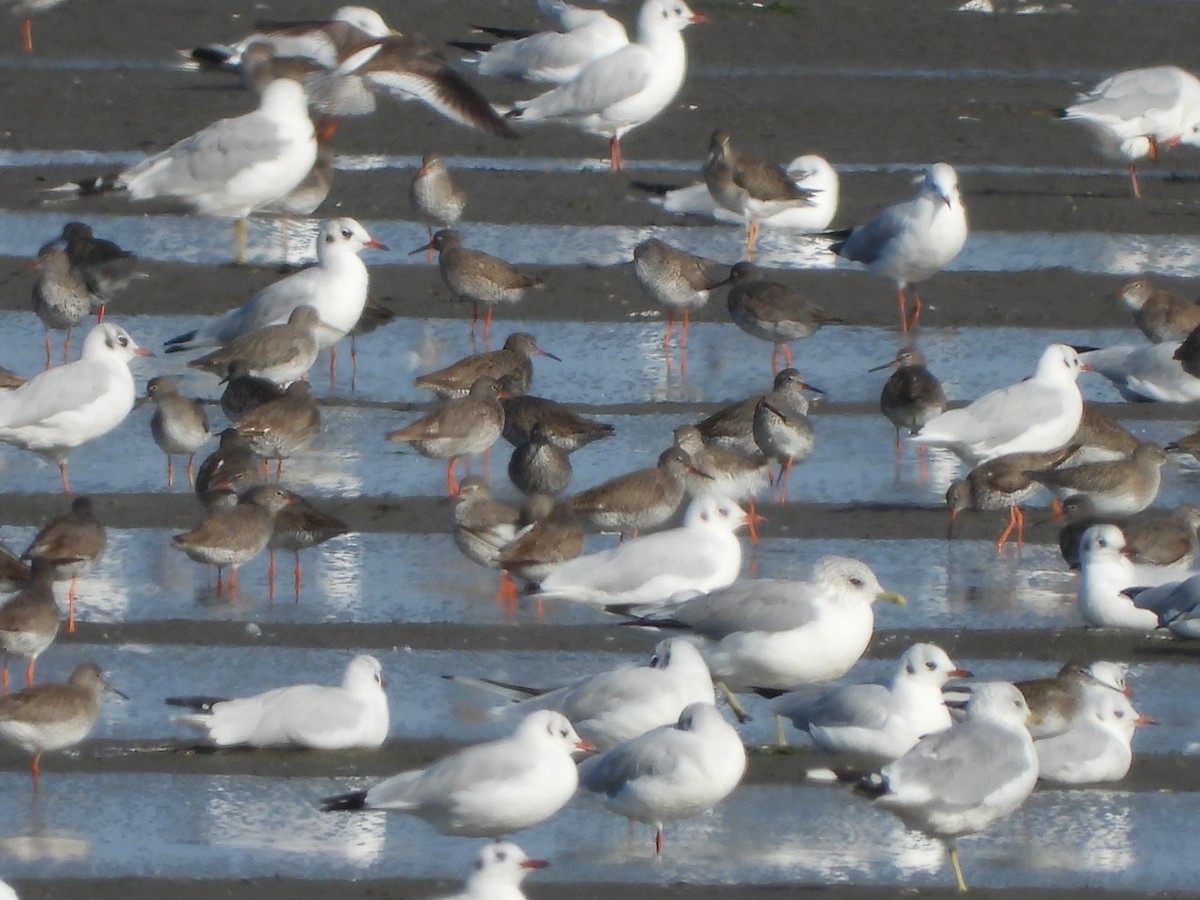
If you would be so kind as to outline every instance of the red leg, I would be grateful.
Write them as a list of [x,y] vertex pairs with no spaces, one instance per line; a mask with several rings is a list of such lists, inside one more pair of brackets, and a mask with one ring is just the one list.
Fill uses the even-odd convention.
[[902,332],[906,333],[908,329],[907,318],[906,299],[903,287],[897,290],[897,299],[899,319]]
[[59,462],[60,476],[63,493],[71,494],[71,491],[67,471],[67,462],[65,459]]
[[485,351],[490,351],[490,329],[493,317],[493,307],[489,305],[485,314],[483,326],[483,339]]
[[300,600],[302,583],[302,572],[299,552],[297,550],[295,553],[294,578],[294,587],[295,599],[297,602]]
[[173,488],[173,463],[172,458],[169,453],[167,456],[167,481],[169,489]]
[[997,542],[997,552],[1002,552],[1003,548],[1005,544],[1016,527],[1017,521],[1016,515],[1017,507],[1010,507],[1010,513],[1008,525],[1001,535]]
[[187,477],[189,488],[194,489],[195,484],[194,473],[194,454],[188,456]]
[[781,471],[779,480],[780,484],[780,498],[779,502],[783,504],[787,502],[787,487],[794,458],[790,456],[784,461]]
[[792,367],[793,363],[793,354],[788,343],[784,343],[781,345],[786,362],[787,367]]
[[610,141],[610,168],[612,172],[621,171],[623,164],[623,158],[620,145],[620,139],[614,136]]
[[331,388],[335,387],[336,383],[336,370],[337,354],[336,345],[332,345],[330,348],[330,358],[329,379]]
[[1135,198],[1140,199],[1142,198],[1138,176],[1137,176],[1135,163],[1131,161],[1128,165],[1128,169],[1131,181],[1132,188]]
[[759,542],[759,536],[757,530],[757,523],[760,519],[756,513],[756,502],[752,500],[748,503],[747,516],[748,533],[753,544],[757,545]]
[[923,306],[915,286],[911,288],[914,301],[913,309],[907,319],[905,331],[916,329]]
[[690,308],[685,307],[683,314],[683,318],[681,332],[680,347],[681,351],[686,351],[687,345],[687,339],[690,322]]
[[[36,657],[30,657],[27,664],[26,675],[26,687],[30,687],[34,685],[34,681],[36,662]],[[5,674],[7,674],[7,664],[6,662],[5,670]]]
[[665,349],[669,348],[670,339],[675,326],[675,319],[673,311],[669,310],[667,312],[667,328],[662,343],[662,347]]
[[447,472],[447,491],[449,496],[454,496],[458,494],[459,490],[457,481],[455,474],[458,457],[452,457],[448,465]]
[[238,596],[238,566],[233,566],[230,573],[228,591],[230,598]]
[[31,765],[31,778],[33,786],[33,791],[38,792],[40,785],[40,762],[41,750],[34,755]]
[[1014,506],[1013,510],[1017,523],[1017,543],[1018,551],[1023,546],[1024,524],[1024,517],[1023,510],[1018,506]]
[[24,52],[29,53],[33,51],[32,32],[32,26],[31,17],[26,16],[23,21],[21,26],[22,44],[22,48]]
[[9,666],[7,657],[5,657],[2,668],[0,671],[0,693],[7,695],[9,691]]
[[773,375],[778,373],[779,369],[779,357],[780,353],[778,344],[773,345],[772,362],[771,361]]
[[757,220],[752,219],[748,224],[747,231],[747,243],[745,256],[747,260],[753,259],[756,244],[759,232],[759,224]]
[[77,576],[72,577],[68,595],[68,633],[75,633],[75,618],[74,614],[77,582]]
[[106,311],[106,304],[102,302],[97,313],[97,324],[102,323],[104,319]]
[[45,351],[45,369],[51,368],[52,362],[52,354],[49,328],[47,327],[45,331],[44,345]]
[[662,854],[664,843],[664,831],[662,826],[660,826],[656,829],[655,840],[655,850],[657,856]]

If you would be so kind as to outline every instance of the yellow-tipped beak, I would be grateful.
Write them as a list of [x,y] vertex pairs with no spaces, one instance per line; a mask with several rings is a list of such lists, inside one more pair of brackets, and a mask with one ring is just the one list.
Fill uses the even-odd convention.
[[876,599],[886,601],[894,604],[898,606],[906,606],[906,600],[904,596],[894,592],[888,591],[882,591],[876,595]]

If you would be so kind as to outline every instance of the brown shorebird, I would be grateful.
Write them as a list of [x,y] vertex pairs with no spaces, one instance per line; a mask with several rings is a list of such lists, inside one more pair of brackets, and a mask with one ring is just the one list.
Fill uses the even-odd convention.
[[244,361],[235,360],[229,364],[224,380],[225,387],[220,399],[221,408],[230,421],[235,423],[251,410],[258,406],[282,396],[284,391],[274,382],[251,374]]
[[25,383],[27,379],[4,367],[0,367],[0,391],[8,391],[16,389]]
[[1200,507],[1183,505],[1163,515],[1124,524],[1122,529],[1125,533],[1127,546],[1133,550],[1136,561],[1162,566],[1173,566],[1191,569],[1200,554]]
[[32,687],[0,699],[0,740],[32,754],[31,775],[34,791],[39,790],[40,758],[43,752],[61,749],[80,743],[90,733],[99,717],[101,694],[106,691],[127,699],[126,695],[107,682],[97,664],[88,662],[77,666],[66,683],[52,683]]
[[90,294],[92,308],[97,309],[97,322],[103,321],[107,306],[119,292],[125,289],[136,274],[137,257],[113,242],[95,237],[91,227],[82,222],[69,222],[64,227],[59,240],[65,242],[67,255],[72,269],[84,282]]
[[618,532],[623,540],[625,536],[636,537],[641,532],[655,530],[670,521],[678,509],[685,495],[684,475],[688,471],[696,472],[685,452],[673,446],[660,454],[656,467],[630,472],[573,495],[569,500],[578,517],[605,532]]
[[1033,736],[1048,736],[1066,731],[1081,705],[1084,691],[1096,687],[1103,687],[1128,697],[1133,695],[1127,685],[1124,671],[1118,664],[1104,661],[1084,662],[1073,660],[1063,665],[1055,676],[1016,682],[1015,685],[1025,698],[1030,709],[1035,715],[1029,726]]
[[459,492],[455,472],[458,458],[486,452],[500,435],[503,429],[504,413],[499,400],[500,386],[495,379],[485,376],[475,381],[466,397],[450,401],[409,425],[386,436],[389,441],[411,444],[418,453],[429,458],[449,459],[447,471],[447,493],[452,496]]
[[187,455],[187,476],[189,488],[194,485],[193,456],[207,443],[211,436],[208,419],[202,404],[196,400],[181,395],[173,379],[167,376],[158,376],[148,380],[144,402],[152,402],[156,407],[150,426],[154,441],[167,457],[167,478],[168,488],[173,487],[173,455]]
[[290,501],[275,513],[273,530],[268,546],[270,553],[268,571],[269,598],[274,599],[275,551],[281,550],[294,553],[294,589],[296,601],[300,599],[302,583],[302,572],[299,551],[315,547],[351,530],[346,522],[317,508],[304,498],[290,491],[285,491]]
[[78,577],[90,571],[105,551],[107,542],[105,528],[95,518],[92,500],[87,497],[79,497],[74,500],[70,511],[49,521],[38,533],[21,557],[36,566],[49,567],[56,581],[70,580],[68,599],[68,633],[75,632],[74,607]]
[[1090,498],[1094,513],[1099,516],[1129,516],[1149,507],[1157,497],[1161,483],[1161,468],[1167,460],[1167,454],[1160,445],[1147,442],[1138,445],[1130,458],[1091,463],[1070,467],[1053,467],[1045,472],[1033,466],[1027,474],[1061,497],[1084,494]]
[[[454,514],[455,521],[454,534],[455,543],[467,559],[485,568],[500,569],[499,557],[501,550],[516,537],[520,521],[520,510],[492,499],[486,479],[480,476],[469,476],[460,483]],[[511,574],[506,571],[497,592],[497,600],[511,599],[517,595]]]
[[[505,415],[503,438],[514,446],[524,443],[528,440],[535,424],[540,424],[555,445],[568,452],[573,452],[590,443],[610,436],[615,432],[612,425],[595,421],[582,416],[555,401],[535,396],[506,396],[501,400]],[[507,381],[501,381],[502,387],[507,395]]]
[[[784,369],[773,390],[758,402],[753,419],[753,435],[758,448],[766,457],[779,463],[781,467],[776,483],[779,490],[779,503],[787,503],[787,488],[791,470],[795,463],[804,461],[812,453],[815,443],[813,429],[807,415],[809,403],[803,392],[809,387],[795,369]],[[784,373],[792,373],[784,378]]]
[[523,298],[527,290],[542,286],[542,281],[535,277],[523,274],[501,259],[463,246],[461,235],[456,231],[444,229],[435,233],[429,242],[411,253],[432,249],[439,252],[439,270],[442,278],[456,300],[471,302],[473,307],[471,335],[474,336],[479,317],[479,308],[481,304],[487,308],[483,326],[484,347],[489,347],[489,335],[494,307],[501,303],[515,303]]
[[747,502],[748,532],[753,543],[758,543],[756,523],[760,519],[755,512],[756,498],[770,478],[770,461],[760,453],[745,454],[722,447],[705,445],[697,426],[683,425],[674,430],[674,445],[687,454],[692,467],[684,472],[685,484],[689,494],[695,497],[716,494],[738,503]]
[[[753,428],[755,410],[765,394],[758,394],[719,409],[696,424],[705,444],[725,447],[747,454],[758,453],[758,446],[754,439]],[[792,379],[800,376],[795,368],[786,368],[775,375],[772,390],[777,390]],[[810,384],[801,383],[805,390],[822,395],[822,390]]]
[[[946,399],[940,381],[926,368],[924,355],[913,344],[902,348],[892,361],[873,368],[867,371],[874,372],[889,368],[897,369],[886,382],[881,392],[880,410],[894,426],[896,452],[898,456],[902,449],[900,430],[904,427],[911,434],[916,433],[929,420],[945,411]],[[919,452],[925,453],[922,445]]]
[[789,343],[809,336],[825,324],[841,324],[842,320],[827,314],[791,288],[778,283],[765,280],[763,271],[752,263],[740,262],[732,268],[729,280],[732,285],[727,298],[728,309],[733,322],[746,333],[773,344],[772,371],[779,371],[779,357],[781,348],[789,368],[793,360]]
[[275,515],[286,506],[294,503],[291,493],[278,486],[260,486],[243,493],[235,507],[216,509],[192,531],[173,536],[172,543],[195,561],[217,566],[217,595],[222,594],[224,589],[222,578],[224,568],[230,568],[229,591],[231,596],[237,595],[237,570],[242,565],[258,556],[266,549],[273,533]]
[[[446,167],[443,156],[436,153],[426,153],[410,187],[409,195],[411,208],[419,220],[427,226],[431,242],[436,229],[453,228],[461,219],[467,198],[466,194],[455,181]],[[430,260],[434,248],[429,248]]]
[[231,364],[236,361],[244,364],[249,375],[260,377],[280,385],[286,385],[304,376],[316,361],[319,351],[319,344],[316,333],[321,324],[319,313],[313,306],[301,305],[292,310],[285,324],[266,326],[237,337],[217,350],[189,362],[187,366],[218,375],[227,374]]
[[2,544],[0,544],[0,593],[10,593],[26,586],[32,577],[31,569],[29,565],[23,561]]
[[244,437],[252,450],[265,460],[277,459],[276,473],[277,480],[281,475],[283,461],[308,447],[320,432],[321,421],[319,405],[308,382],[295,380],[279,399],[260,405],[242,417],[234,428]]
[[1010,514],[1007,526],[995,544],[999,553],[1015,529],[1018,549],[1023,545],[1024,516],[1020,506],[1040,490],[1042,486],[1032,477],[1031,470],[1046,471],[1061,463],[1078,449],[1073,445],[1045,453],[1012,454],[995,458],[976,467],[966,477],[951,484],[946,494],[946,501],[950,509],[950,530],[960,510],[969,509],[980,511],[1008,509]]
[[1125,284],[1115,295],[1133,314],[1134,323],[1150,341],[1157,343],[1185,339],[1200,323],[1200,301],[1189,300],[1166,290],[1155,288],[1147,279],[1137,279]]
[[508,465],[509,480],[525,495],[541,494],[556,497],[567,489],[572,476],[572,468],[568,453],[553,442],[552,436],[540,423],[534,425],[528,441],[515,447]]
[[667,310],[667,326],[662,343],[663,348],[668,347],[678,314],[682,314],[679,349],[686,350],[691,311],[706,306],[711,289],[727,283],[728,277],[717,279],[711,270],[719,263],[689,254],[655,238],[651,238],[640,243],[634,248],[633,269],[635,277],[649,298]]
[[541,349],[533,335],[518,331],[508,336],[502,349],[468,356],[447,367],[417,378],[416,386],[430,390],[441,397],[458,398],[466,396],[475,380],[483,375],[503,382],[505,393],[509,396],[522,396],[528,391],[533,375],[532,356],[541,356],[561,362],[560,358]]
[[1200,378],[1200,325],[1189,333],[1172,355],[1172,359],[1179,362],[1179,366],[1186,374],[1196,378]]
[[1081,449],[1077,456],[1067,461],[1071,466],[1083,463],[1126,458],[1132,455],[1139,443],[1138,439],[1115,421],[1098,410],[1094,404],[1084,401],[1083,414],[1078,428],[1070,443],[1079,445]]
[[743,217],[747,226],[746,259],[752,259],[761,221],[792,207],[811,206],[813,191],[797,185],[781,166],[738,151],[732,147],[730,134],[718,129],[712,135],[703,173],[709,192],[718,204]]
[[[521,529],[513,541],[502,549],[499,558],[499,566],[514,578],[519,578],[529,586],[536,586],[559,565],[582,554],[584,545],[584,536],[569,499],[555,504],[550,497],[531,497],[522,512]],[[508,600],[515,606],[516,598],[515,594]],[[539,600],[538,610],[540,618],[541,607]]]
[[0,607],[0,650],[4,657],[3,666],[0,670],[0,692],[7,694],[9,689],[9,659],[18,656],[27,660],[26,675],[26,687],[33,686],[36,658],[52,644],[59,630],[61,614],[53,593],[53,571],[48,567],[39,565],[30,584]]
[[262,484],[264,480],[263,470],[264,462],[253,449],[247,440],[233,428],[229,428],[220,433],[218,449],[200,464],[195,481],[195,492],[207,509],[231,508],[236,505],[240,494]]
[[1080,546],[1084,533],[1094,525],[1118,524],[1111,518],[1098,516],[1089,497],[1083,494],[1077,494],[1052,504],[1053,515],[1049,521],[1060,521],[1066,519],[1059,531],[1059,547],[1064,560],[1071,570],[1078,570],[1080,566]]
[[84,280],[71,268],[64,241],[57,240],[43,246],[30,266],[40,272],[32,290],[32,308],[44,325],[45,368],[49,369],[52,362],[50,330],[65,330],[66,334],[62,349],[62,358],[65,363],[69,353],[72,330],[89,315],[91,308],[91,295]]

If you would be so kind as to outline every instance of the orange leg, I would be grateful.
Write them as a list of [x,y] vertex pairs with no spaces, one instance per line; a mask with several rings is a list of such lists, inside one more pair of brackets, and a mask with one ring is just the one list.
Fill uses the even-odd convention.
[[911,288],[914,301],[913,309],[906,319],[905,328],[906,332],[916,328],[919,322],[919,318],[923,307],[922,302],[915,287]]
[[299,552],[297,550],[295,553],[294,580],[294,587],[295,599],[297,602],[300,600],[302,583],[302,571]]
[[754,252],[758,237],[759,231],[759,224],[757,220],[752,219],[748,224],[747,229],[747,242],[745,256],[747,260],[752,260],[754,256]]
[[275,577],[276,569],[275,552],[272,548],[269,552],[268,579],[268,594],[269,602],[273,603],[275,595]]
[[786,362],[788,368],[792,367],[793,363],[793,354],[788,343],[784,343],[781,345]]
[[752,500],[748,503],[747,518],[748,533],[753,544],[757,545],[759,542],[759,537],[757,529],[757,523],[764,520],[756,512],[756,501]]
[[77,576],[72,577],[68,595],[68,633],[75,633],[75,618],[74,614],[77,582]]
[[1010,513],[1008,525],[997,541],[997,551],[1002,552],[1004,546],[1007,541],[1013,532],[1018,526],[1020,512],[1018,507],[1014,506],[1010,508]]
[[[27,664],[26,675],[26,687],[30,687],[34,685],[34,681],[36,662],[36,657],[30,657]],[[5,674],[7,674],[7,663],[5,669]]]
[[46,328],[44,340],[45,358],[45,370],[51,368],[52,362],[52,354],[49,328]]
[[659,826],[656,830],[655,839],[655,851],[656,855],[661,855],[662,853],[665,840],[663,827]]
[[101,303],[97,313],[97,324],[102,323],[104,319],[106,311],[106,303]]
[[771,362],[772,371],[773,375],[778,373],[779,369],[779,357],[780,355],[779,344],[774,344]]
[[9,689],[9,670],[8,659],[6,657],[0,670],[0,693],[7,696]]
[[670,339],[675,327],[675,317],[673,311],[669,310],[667,312],[667,328],[662,343],[662,347],[665,349],[669,348]]
[[447,472],[447,491],[449,496],[456,496],[459,492],[459,486],[455,474],[458,457],[452,457],[448,465]]
[[614,172],[622,170],[623,165],[623,155],[621,149],[619,137],[613,137],[610,141],[610,170]]
[[483,335],[484,349],[490,352],[490,329],[493,317],[493,307],[489,304],[485,314],[483,326]]
[[779,502],[784,505],[787,501],[787,488],[791,469],[795,458],[789,456],[784,462],[782,466],[779,478],[780,494]]
[[234,565],[231,569],[229,580],[229,587],[228,591],[230,598],[238,596],[238,568]]
[[68,326],[63,344],[62,357],[63,362],[65,363],[69,361],[70,344],[72,332],[72,328]]
[[40,785],[40,762],[41,750],[34,755],[31,765],[31,778],[33,786],[33,791],[38,792]]
[[897,301],[900,325],[902,332],[906,333],[908,329],[907,308],[907,302],[903,287],[897,290]]
[[336,383],[336,372],[337,354],[336,345],[332,345],[330,348],[330,356],[329,379],[331,388],[335,387]]
[[194,472],[194,454],[188,456],[187,475],[188,483],[190,488],[194,489],[195,485]]
[[1136,171],[1136,165],[1131,161],[1128,165],[1128,169],[1131,181],[1132,188],[1135,198],[1141,199],[1142,197],[1139,180]]
[[686,351],[687,345],[687,339],[690,323],[690,308],[685,307],[683,314],[683,318],[681,332],[680,347],[681,351]]
[[173,467],[173,461],[171,456],[167,453],[167,481],[169,490],[173,488],[173,478],[174,474]]
[[31,17],[26,16],[23,21],[21,26],[22,44],[22,50],[27,53],[33,52],[32,31],[32,26]]

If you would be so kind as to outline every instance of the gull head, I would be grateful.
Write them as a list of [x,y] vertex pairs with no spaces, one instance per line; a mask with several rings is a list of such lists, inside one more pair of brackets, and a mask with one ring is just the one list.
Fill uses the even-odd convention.
[[373,38],[383,38],[398,33],[389,27],[378,12],[369,8],[357,6],[345,6],[340,8],[334,13],[333,20],[351,25]]
[[388,250],[387,246],[381,242],[372,238],[365,228],[354,219],[346,217],[326,220],[321,223],[318,235],[318,256],[331,252],[348,252],[357,254],[364,249]]
[[535,711],[525,718],[516,729],[514,736],[519,741],[535,742],[540,745],[559,747],[568,755],[580,751],[591,751],[595,749],[594,745],[580,737],[568,719],[557,711],[544,709]]
[[135,356],[153,356],[151,351],[138,345],[125,329],[111,322],[104,322],[93,327],[85,340],[81,355],[84,359],[111,357],[126,363]]
[[638,32],[641,37],[648,33],[677,32],[684,30],[690,25],[707,22],[708,18],[701,14],[694,13],[683,0],[646,0],[638,15]]
[[1125,537],[1120,527],[1110,524],[1100,524],[1087,528],[1080,541],[1080,560],[1082,569],[1102,564],[1116,562],[1123,565],[1128,564],[1133,551],[1127,547]]
[[1082,371],[1088,368],[1080,359],[1079,355],[1075,349],[1065,344],[1051,344],[1043,351],[1036,368],[1034,378],[1055,383],[1065,383],[1074,382]]
[[922,192],[931,194],[941,200],[948,207],[952,207],[959,198],[958,177],[954,168],[946,163],[937,163],[926,169],[922,183]]
[[911,681],[928,683],[940,688],[951,678],[964,678],[971,677],[971,672],[957,667],[943,649],[933,644],[925,643],[917,643],[904,652],[901,658],[903,677]]
[[813,582],[831,590],[844,597],[864,600],[868,603],[872,603],[876,600],[884,600],[903,606],[906,599],[901,595],[884,589],[869,566],[859,560],[832,556],[823,558],[816,563],[813,572]]
[[481,849],[474,863],[474,871],[470,880],[502,881],[513,885],[519,884],[532,870],[548,867],[549,863],[543,860],[528,858],[522,849],[512,842],[497,841]]
[[707,494],[698,498],[689,506],[683,524],[688,528],[700,528],[732,533],[748,522],[747,514],[738,504],[729,498],[713,494]]

